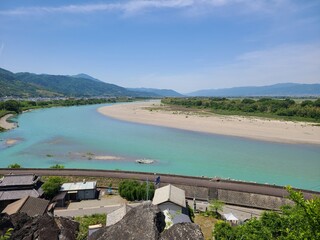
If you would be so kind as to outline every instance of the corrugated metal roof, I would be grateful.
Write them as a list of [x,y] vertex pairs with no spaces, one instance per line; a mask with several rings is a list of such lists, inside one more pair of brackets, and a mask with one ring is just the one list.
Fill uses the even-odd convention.
[[96,187],[96,181],[92,181],[94,182],[81,182],[69,183],[65,183],[61,186],[60,191],[73,191],[86,190],[95,189]]
[[170,184],[168,185],[163,187],[155,190],[155,192],[152,203],[154,205],[158,205],[162,203],[167,202],[169,201],[178,205],[182,207],[186,207],[185,192],[185,191]]

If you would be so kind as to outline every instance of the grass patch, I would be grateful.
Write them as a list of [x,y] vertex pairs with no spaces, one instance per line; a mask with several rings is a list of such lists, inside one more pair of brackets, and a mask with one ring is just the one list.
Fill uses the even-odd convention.
[[[125,179],[114,178],[98,177],[80,176],[61,176],[63,177],[63,181],[64,183],[71,182],[82,182],[84,178],[87,182],[90,181],[97,181],[97,186],[100,187],[106,187],[106,188],[110,186],[111,183],[112,185],[112,187],[118,187],[119,183]],[[50,176],[42,176],[41,179],[42,181],[46,181],[49,177]]]
[[78,222],[79,222],[80,226],[79,227],[79,232],[77,238],[77,240],[82,240],[87,239],[88,233],[88,227],[91,225],[102,224],[104,227],[106,224],[106,214],[92,214],[94,215],[87,216],[87,215],[79,217],[75,217],[74,220]]
[[217,219],[211,216],[206,216],[208,217],[198,214],[195,215],[194,223],[198,224],[200,226],[201,230],[202,231],[204,235],[204,239],[209,240],[213,239],[212,238],[212,233],[214,224],[217,222]]

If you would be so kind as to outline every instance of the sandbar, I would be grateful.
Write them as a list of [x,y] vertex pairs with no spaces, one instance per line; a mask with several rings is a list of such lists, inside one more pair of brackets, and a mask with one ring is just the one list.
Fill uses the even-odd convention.
[[13,116],[13,114],[8,114],[6,115],[1,118],[0,119],[0,127],[4,128],[4,129],[8,130],[12,129],[16,127],[16,124],[11,122],[6,121],[9,120],[7,119]]
[[98,108],[98,112],[106,116],[121,120],[151,125],[169,127],[179,129],[206,133],[233,136],[266,141],[297,144],[320,144],[320,127],[313,123],[273,120],[255,117],[231,116],[212,114],[190,114],[183,112],[175,112],[162,109],[160,100],[153,101],[116,104]]

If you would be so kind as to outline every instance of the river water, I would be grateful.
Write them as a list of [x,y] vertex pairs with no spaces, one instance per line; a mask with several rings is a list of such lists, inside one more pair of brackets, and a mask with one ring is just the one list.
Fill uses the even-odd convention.
[[[0,167],[5,167],[13,163],[18,163],[23,167],[31,167],[43,168],[58,164],[62,164],[67,168],[98,169],[141,171],[157,173],[166,173],[199,176],[230,178],[240,180],[281,185],[291,185],[295,187],[320,191],[320,147],[313,145],[285,144],[253,140],[243,138],[193,132],[126,122],[106,117],[97,112],[97,108],[105,105],[90,105],[92,106],[63,107],[37,110],[21,114],[14,119],[20,125],[16,129],[0,134]],[[138,159],[150,159],[155,160],[154,164],[139,164],[134,161]],[[16,140],[15,144],[8,144],[7,140]]]

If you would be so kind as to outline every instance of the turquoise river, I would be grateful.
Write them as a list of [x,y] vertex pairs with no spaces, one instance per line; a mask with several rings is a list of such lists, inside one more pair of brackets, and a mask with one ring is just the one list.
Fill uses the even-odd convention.
[[[5,167],[13,163],[19,163],[22,167],[33,168],[44,168],[57,164],[62,164],[67,168],[98,169],[142,171],[157,173],[167,173],[198,176],[218,177],[280,185],[291,185],[295,187],[320,191],[320,147],[315,145],[284,144],[253,140],[242,138],[192,132],[120,121],[104,116],[97,112],[97,108],[104,105],[90,105],[92,106],[64,107],[37,110],[21,114],[13,119],[20,124],[18,128],[0,134],[0,167]],[[156,161],[152,164],[139,164],[134,161],[138,159],[152,159]],[[10,144],[10,140],[16,140],[15,144]]]

